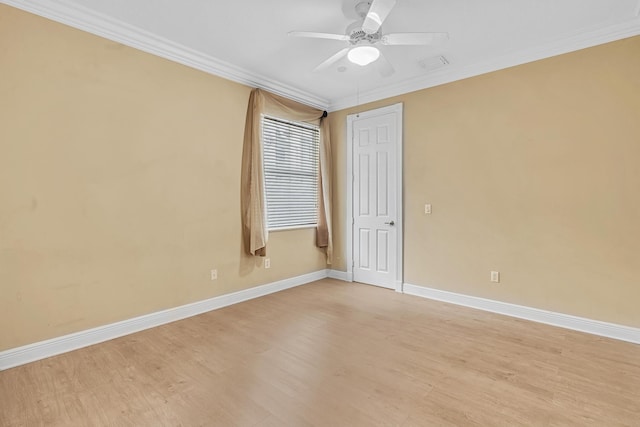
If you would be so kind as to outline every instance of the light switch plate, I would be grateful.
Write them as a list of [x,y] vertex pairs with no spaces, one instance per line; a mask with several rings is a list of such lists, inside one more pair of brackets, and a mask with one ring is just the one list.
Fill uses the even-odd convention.
[[490,274],[490,281],[492,282],[499,283],[500,281],[500,273],[497,271],[491,271]]

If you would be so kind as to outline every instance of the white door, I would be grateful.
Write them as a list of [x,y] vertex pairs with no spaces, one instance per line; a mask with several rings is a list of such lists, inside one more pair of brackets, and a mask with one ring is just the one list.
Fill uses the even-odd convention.
[[400,214],[402,205],[401,144],[402,109],[400,105],[350,116],[353,182],[352,191],[352,231],[353,277],[354,281],[381,286],[401,291],[402,275],[402,255],[401,251],[402,219]]

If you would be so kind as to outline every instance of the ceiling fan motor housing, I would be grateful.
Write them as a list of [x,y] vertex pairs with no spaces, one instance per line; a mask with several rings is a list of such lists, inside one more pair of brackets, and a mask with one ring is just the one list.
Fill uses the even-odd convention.
[[357,21],[348,26],[346,30],[346,34],[348,34],[350,38],[349,43],[353,45],[357,45],[363,43],[374,44],[378,42],[382,39],[382,28],[380,27],[376,33],[370,34],[366,33],[362,28],[363,21]]

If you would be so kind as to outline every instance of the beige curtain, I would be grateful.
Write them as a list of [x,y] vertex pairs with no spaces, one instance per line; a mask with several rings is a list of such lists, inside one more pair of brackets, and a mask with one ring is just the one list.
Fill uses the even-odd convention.
[[246,118],[242,162],[241,191],[241,206],[243,241],[246,253],[256,256],[265,256],[268,237],[266,222],[261,130],[261,116],[267,115],[288,120],[312,123],[320,126],[320,170],[319,179],[318,224],[316,236],[316,246],[326,249],[327,263],[332,264],[331,191],[331,156],[329,130],[325,112],[259,89],[254,89],[251,93]]

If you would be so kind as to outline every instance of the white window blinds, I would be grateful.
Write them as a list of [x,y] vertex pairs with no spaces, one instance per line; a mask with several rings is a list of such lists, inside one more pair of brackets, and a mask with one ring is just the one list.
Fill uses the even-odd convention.
[[310,226],[317,225],[318,173],[319,141],[319,127],[304,123],[292,122],[266,116],[263,116],[262,120],[265,191],[267,211],[267,224],[269,230]]

